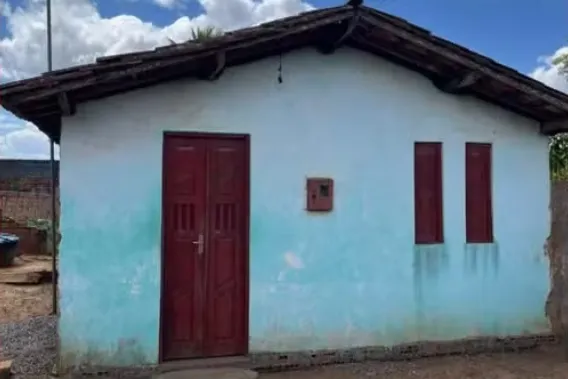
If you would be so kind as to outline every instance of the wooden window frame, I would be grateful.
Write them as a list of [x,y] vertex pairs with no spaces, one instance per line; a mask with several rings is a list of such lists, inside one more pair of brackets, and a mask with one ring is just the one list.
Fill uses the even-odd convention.
[[415,244],[419,245],[440,244],[444,243],[443,187],[443,155],[441,142],[414,142],[414,206],[415,228]]
[[465,202],[466,224],[466,243],[494,243],[493,218],[493,161],[493,151],[492,144],[488,143],[481,143],[467,142],[465,148]]

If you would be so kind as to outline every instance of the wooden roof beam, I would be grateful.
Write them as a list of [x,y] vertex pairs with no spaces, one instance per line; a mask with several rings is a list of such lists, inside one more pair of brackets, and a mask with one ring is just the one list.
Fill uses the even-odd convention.
[[60,92],[62,93],[58,94],[57,99],[58,105],[62,115],[65,116],[71,116],[75,114],[76,112],[76,106],[74,102],[70,100],[68,95],[67,92]]
[[49,114],[51,115],[46,115],[39,118],[34,117],[28,120],[34,124],[51,139],[52,139],[58,144],[60,143],[61,129],[61,125],[62,121],[61,119],[61,115],[55,114]]
[[551,136],[556,134],[563,133],[568,133],[568,118],[557,120],[541,122],[540,128],[542,134]]
[[222,51],[217,52],[215,56],[216,64],[214,71],[210,74],[208,79],[211,80],[218,80],[225,70],[226,66],[226,51],[222,50]]
[[351,36],[358,25],[361,18],[358,8],[354,8],[353,15],[351,19],[348,22],[344,32],[334,41],[330,43],[327,41],[322,43],[318,46],[318,50],[323,54],[332,54],[345,43],[346,40]]
[[482,74],[478,72],[474,71],[470,71],[460,76],[449,79],[435,79],[432,81],[435,87],[444,92],[452,94],[457,94],[462,93],[470,87],[476,83],[482,78]]
[[[448,63],[452,62],[472,71],[477,71],[490,79],[500,83],[505,86],[538,98],[555,106],[565,112],[568,112],[568,104],[563,95],[558,92],[548,88],[545,85],[516,72],[509,68],[495,64],[492,65],[487,63],[479,63],[476,59],[476,54],[469,52],[463,48],[431,35],[419,35],[405,28],[381,20],[381,16],[373,16],[371,11],[369,16],[363,16],[364,21],[374,25],[385,33],[389,33],[409,42],[415,44],[419,45],[430,54],[435,54],[448,61]],[[478,54],[477,58],[481,58]]]
[[194,76],[201,80],[205,80],[214,81],[220,78],[224,72],[227,66],[227,55],[225,50],[221,50],[212,55],[208,57],[203,59],[203,63],[201,64],[201,68],[197,69]]

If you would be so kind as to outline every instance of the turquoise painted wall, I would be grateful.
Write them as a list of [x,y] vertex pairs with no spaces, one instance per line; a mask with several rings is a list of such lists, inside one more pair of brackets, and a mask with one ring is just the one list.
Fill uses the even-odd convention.
[[[64,120],[61,150],[62,240],[60,266],[61,319],[60,333],[63,362],[67,365],[81,362],[125,365],[158,361],[161,213],[161,155],[163,130],[181,130],[247,133],[251,135],[251,222],[250,351],[274,351],[385,345],[428,339],[453,339],[483,335],[514,335],[545,330],[544,303],[548,288],[548,265],[542,248],[549,231],[548,139],[538,135],[537,123],[469,97],[453,97],[437,91],[425,78],[372,56],[345,48],[332,56],[322,56],[308,49],[291,53],[283,58],[283,84],[277,84],[278,59],[268,59],[228,71],[218,82],[181,81],[80,106],[76,116]],[[423,248],[414,246],[413,149],[414,141],[443,141],[445,244]],[[466,141],[494,143],[494,228],[497,244],[465,245],[464,160]],[[335,179],[336,203],[332,214],[315,216],[304,211],[306,176],[327,176]]]

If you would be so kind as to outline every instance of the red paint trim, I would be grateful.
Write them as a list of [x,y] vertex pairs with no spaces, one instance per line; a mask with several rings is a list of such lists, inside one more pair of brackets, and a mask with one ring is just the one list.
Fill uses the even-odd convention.
[[165,171],[164,167],[166,161],[165,157],[166,153],[166,134],[164,133],[162,140],[162,161],[161,165],[162,169],[162,180],[161,203],[162,201],[161,210],[161,235],[160,258],[160,280],[159,323],[158,364],[163,362],[163,340],[164,338],[163,327],[164,289],[164,281],[163,281],[165,269],[164,260],[165,262],[165,222],[164,217],[166,210],[166,200],[165,191],[166,187],[165,178]]
[[198,132],[190,132],[168,131],[163,132],[164,138],[169,137],[199,138],[200,139],[236,139],[245,140],[250,136],[246,134],[226,133],[220,133]]
[[244,309],[245,313],[244,318],[244,332],[242,344],[244,353],[249,354],[249,335],[250,313],[249,307],[250,305],[250,213],[251,201],[250,197],[251,193],[250,186],[251,188],[250,179],[251,164],[250,143],[250,135],[245,135],[243,136],[245,143],[245,190],[245,209],[246,209],[244,217],[245,227],[244,237],[245,255],[245,288]]

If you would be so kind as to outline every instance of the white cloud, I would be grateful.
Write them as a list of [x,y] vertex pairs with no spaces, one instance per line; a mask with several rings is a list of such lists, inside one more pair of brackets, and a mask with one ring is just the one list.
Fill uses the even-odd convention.
[[[53,54],[54,68],[60,68],[91,61],[98,56],[116,54],[147,49],[168,43],[168,38],[178,41],[186,40],[190,37],[191,29],[196,26],[211,25],[227,30],[249,25],[300,12],[312,8],[301,0],[199,0],[206,12],[193,18],[184,16],[161,28],[131,15],[120,15],[109,18],[102,17],[91,0],[53,0]],[[0,64],[4,78],[15,79],[38,74],[46,70],[46,28],[45,1],[35,0],[27,0],[23,7],[12,7],[11,13],[7,19],[7,27],[10,35],[0,40]],[[165,5],[175,3],[171,0],[159,0]]]
[[178,0],[154,0],[154,3],[162,7],[171,9],[172,8],[173,8],[180,3],[179,2]]
[[[50,155],[50,147],[48,138],[42,133],[32,123],[26,122],[21,126],[19,125],[16,129],[2,136],[1,134],[2,130],[0,128],[0,159],[5,158],[40,159],[49,159]],[[59,147],[56,145],[55,155],[57,159],[59,156]]]
[[[206,12],[193,18],[181,17],[164,27],[160,27],[131,15],[120,15],[108,18],[102,17],[92,0],[52,0],[53,52],[53,64],[55,69],[93,61],[95,57],[148,49],[168,43],[168,39],[183,41],[189,39],[192,27],[209,25],[226,30],[242,27],[301,12],[310,9],[310,5],[301,0],[199,0]],[[0,81],[20,79],[36,75],[46,70],[46,25],[45,0],[25,0],[21,6],[10,6],[9,0],[0,0],[0,14],[6,17],[6,27],[9,34],[0,39]],[[17,156],[40,154],[44,154],[48,146],[41,134],[22,123],[19,129],[4,135],[4,142],[0,142],[0,155],[13,154]],[[179,3],[175,0],[153,0],[161,6],[172,7]],[[0,112],[0,128],[7,129],[7,118]]]
[[21,121],[5,112],[0,112],[0,136],[4,136],[8,134],[9,133],[21,128],[23,126]]
[[560,73],[558,67],[553,64],[553,60],[558,57],[563,55],[568,54],[568,45],[557,50],[553,55],[539,59],[541,63],[530,75],[534,78],[548,85],[549,86],[568,93],[568,76]]

